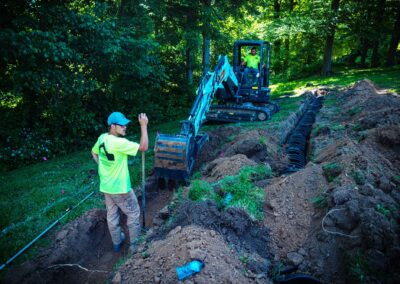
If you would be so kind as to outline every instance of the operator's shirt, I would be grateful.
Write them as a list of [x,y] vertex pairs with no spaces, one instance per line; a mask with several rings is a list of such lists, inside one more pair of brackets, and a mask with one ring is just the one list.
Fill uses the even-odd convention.
[[[128,155],[135,156],[137,153],[140,145],[138,143],[132,142],[124,138],[104,133],[98,139],[95,145],[93,146],[92,151],[98,155],[98,169],[100,180],[100,191],[104,193],[113,194],[123,194],[129,192],[131,189],[131,184],[128,166]],[[109,157],[108,158],[105,151],[107,151]],[[104,142],[104,148],[102,146]]]
[[253,68],[258,69],[258,65],[260,62],[260,56],[256,54],[257,55],[247,54],[244,60],[246,63],[246,67],[251,68]]

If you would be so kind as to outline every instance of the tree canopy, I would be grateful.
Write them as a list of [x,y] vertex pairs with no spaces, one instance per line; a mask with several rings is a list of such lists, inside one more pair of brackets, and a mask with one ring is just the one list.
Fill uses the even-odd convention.
[[37,159],[89,146],[100,132],[105,130],[106,117],[110,112],[119,110],[134,118],[139,112],[147,112],[153,124],[179,118],[187,112],[193,101],[195,86],[204,71],[210,70],[220,54],[231,55],[234,40],[257,39],[270,41],[273,47],[272,64],[273,78],[290,79],[316,73],[331,74],[337,65],[365,67],[390,66],[399,63],[400,9],[395,0],[308,0],[300,1],[290,0],[256,1],[232,0],[225,1],[203,0],[138,0],[111,1],[107,0],[29,0],[5,0],[0,3],[0,70],[1,126],[0,135],[2,147],[0,158],[2,166],[8,168]]

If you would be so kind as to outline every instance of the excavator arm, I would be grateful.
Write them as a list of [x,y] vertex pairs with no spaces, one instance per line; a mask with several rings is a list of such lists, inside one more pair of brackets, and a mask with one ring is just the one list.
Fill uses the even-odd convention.
[[203,76],[196,93],[196,98],[187,120],[182,121],[180,134],[176,135],[162,134],[157,134],[155,145],[155,170],[156,176],[176,180],[187,180],[191,175],[198,153],[208,138],[208,134],[200,134],[200,129],[205,120],[215,94],[221,89],[235,97],[234,90],[238,85],[238,81],[228,60],[227,56],[220,56],[214,72],[209,72]]

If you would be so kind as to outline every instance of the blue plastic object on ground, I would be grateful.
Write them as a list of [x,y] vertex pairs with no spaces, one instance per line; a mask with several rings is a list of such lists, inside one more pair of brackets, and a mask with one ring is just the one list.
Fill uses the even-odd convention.
[[225,196],[224,200],[224,204],[225,206],[229,205],[229,204],[231,201],[233,197],[234,196],[230,193],[229,193]]
[[201,271],[201,270],[204,266],[204,262],[200,260],[194,260],[183,266],[177,267],[176,268],[176,272],[179,280],[183,280],[192,275],[197,273]]

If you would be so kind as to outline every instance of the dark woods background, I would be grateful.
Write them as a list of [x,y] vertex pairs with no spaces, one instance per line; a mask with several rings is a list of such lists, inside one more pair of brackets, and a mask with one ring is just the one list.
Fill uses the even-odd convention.
[[270,41],[273,47],[272,62],[273,81],[288,80],[314,74],[331,75],[334,66],[367,67],[391,66],[399,63],[400,5],[399,0],[344,0],[318,1],[296,0],[252,1],[236,0],[222,1],[200,0],[142,0],[97,1],[87,0],[34,0],[28,1],[11,0],[1,1],[0,12],[0,170],[6,170],[37,160],[88,147],[100,133],[106,131],[106,118],[110,112],[118,110],[133,118],[140,112],[147,112],[153,125],[185,117],[192,103],[197,83],[202,73],[212,69],[219,54],[227,54],[231,57],[233,42],[239,39],[260,39]]

